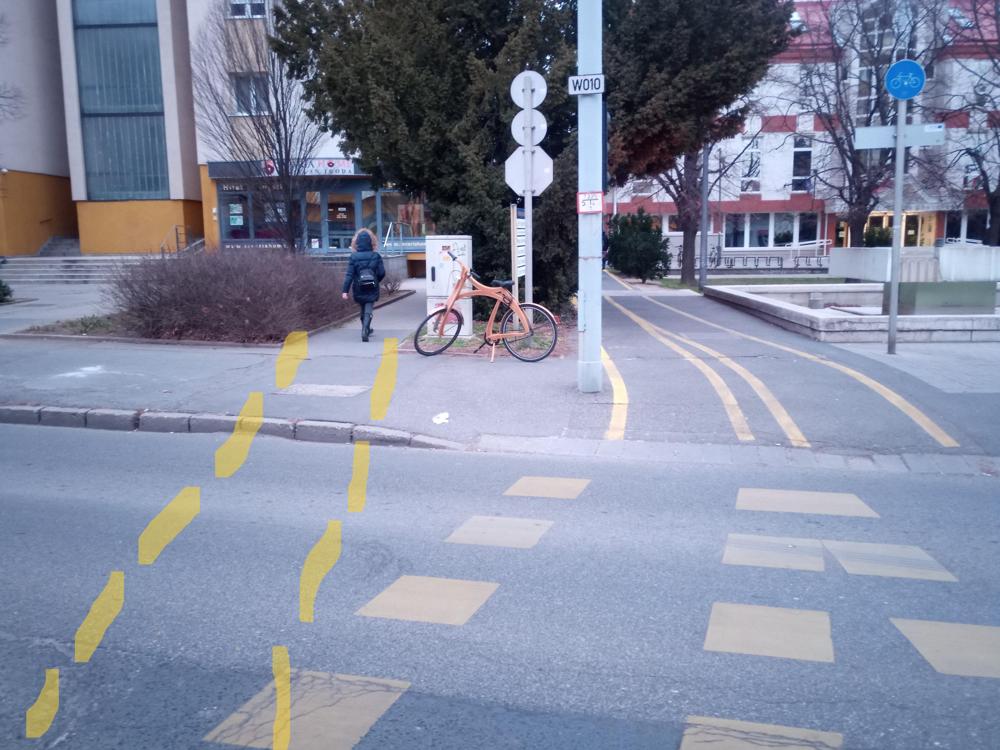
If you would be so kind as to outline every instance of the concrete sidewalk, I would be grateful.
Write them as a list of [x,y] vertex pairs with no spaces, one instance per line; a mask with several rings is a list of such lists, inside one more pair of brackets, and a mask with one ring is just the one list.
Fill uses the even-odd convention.
[[[0,403],[237,414],[251,391],[264,391],[266,417],[327,420],[361,424],[370,423],[370,392],[383,350],[382,339],[409,337],[427,312],[421,280],[409,280],[407,287],[418,290],[414,295],[375,311],[372,341],[361,343],[359,323],[353,322],[309,337],[309,358],[300,365],[294,385],[285,391],[275,388],[274,371],[278,347],[182,345],[36,338],[0,339]],[[491,363],[486,348],[477,355],[449,355],[427,358],[411,352],[400,352],[396,388],[385,424],[393,428],[469,444],[482,434],[602,438],[610,417],[610,390],[590,397],[579,394],[576,388],[575,329],[563,331],[574,339],[571,352],[562,359],[554,355],[539,364],[520,363],[498,348],[496,361]],[[54,320],[72,317],[80,308],[75,306],[65,313],[50,313]]]

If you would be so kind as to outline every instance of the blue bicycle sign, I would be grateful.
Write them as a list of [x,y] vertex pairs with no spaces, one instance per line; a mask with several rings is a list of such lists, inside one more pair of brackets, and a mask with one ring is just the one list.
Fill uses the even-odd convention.
[[907,100],[914,98],[923,90],[927,76],[922,66],[915,60],[903,59],[896,62],[888,69],[885,79],[885,83],[888,93],[896,99]]

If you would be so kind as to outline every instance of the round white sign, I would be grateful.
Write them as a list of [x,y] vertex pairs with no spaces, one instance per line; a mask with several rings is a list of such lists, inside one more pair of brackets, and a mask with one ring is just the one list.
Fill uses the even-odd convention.
[[[518,112],[514,117],[511,124],[511,131],[514,139],[520,146],[538,146],[547,133],[547,123],[545,118],[539,111],[526,109]],[[525,127],[528,122],[529,111],[531,115],[531,125],[526,138]]]
[[516,105],[526,109],[529,105],[526,94],[530,91],[531,95],[530,107],[537,107],[545,98],[547,91],[547,86],[543,77],[535,71],[523,71],[514,78],[511,84],[511,97]]

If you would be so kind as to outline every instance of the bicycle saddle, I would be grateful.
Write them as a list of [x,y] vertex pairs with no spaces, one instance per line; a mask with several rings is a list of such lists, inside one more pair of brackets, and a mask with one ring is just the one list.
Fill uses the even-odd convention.
[[493,287],[503,288],[508,290],[512,290],[513,284],[513,280],[493,280],[490,285]]

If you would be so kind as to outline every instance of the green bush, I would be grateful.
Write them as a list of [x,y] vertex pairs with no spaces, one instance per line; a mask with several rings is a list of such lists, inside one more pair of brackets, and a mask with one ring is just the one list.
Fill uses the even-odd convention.
[[885,227],[870,227],[865,231],[863,239],[865,247],[884,247],[892,245],[893,237],[893,232],[891,228]]
[[13,295],[12,291],[10,287],[4,280],[0,279],[0,303],[8,302],[12,299]]
[[305,257],[269,251],[231,251],[166,259],[150,259],[120,269],[110,288],[109,297],[115,308],[116,319],[129,331],[141,337],[250,342],[280,341],[291,331],[313,329],[356,310],[355,302],[341,299],[342,273]]
[[670,266],[671,257],[668,251],[669,243],[663,236],[657,220],[640,208],[636,214],[623,214],[613,217],[610,223],[609,242],[609,263],[626,276],[639,278],[643,283],[649,279],[660,278],[666,274]]

